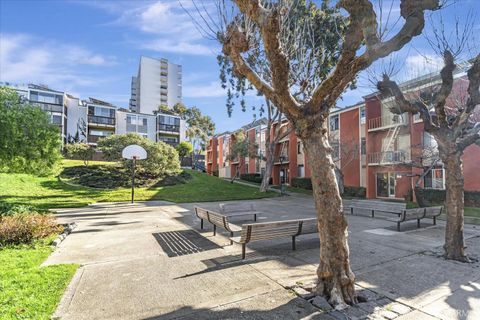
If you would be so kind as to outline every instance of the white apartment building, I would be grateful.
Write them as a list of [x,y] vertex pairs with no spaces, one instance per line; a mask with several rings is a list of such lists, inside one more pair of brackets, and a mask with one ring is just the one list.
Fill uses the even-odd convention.
[[131,110],[137,113],[152,114],[159,109],[157,108],[163,105],[172,108],[176,103],[181,102],[182,96],[182,66],[170,63],[167,59],[158,59],[142,56],[140,60],[137,76],[132,76],[131,89],[131,97],[129,106]]
[[119,134],[132,133],[136,133],[140,135],[153,141],[157,141],[156,138],[156,121],[157,117],[152,114],[143,114],[132,112],[128,110],[122,109],[118,109],[116,113],[116,133]]

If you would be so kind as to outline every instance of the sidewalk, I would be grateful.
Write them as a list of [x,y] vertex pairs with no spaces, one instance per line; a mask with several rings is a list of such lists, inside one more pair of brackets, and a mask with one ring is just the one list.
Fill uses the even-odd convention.
[[[405,231],[397,232],[393,223],[384,220],[348,215],[350,235],[349,239],[352,268],[356,275],[359,288],[367,288],[376,293],[374,304],[368,302],[347,310],[327,314],[292,292],[289,288],[314,280],[318,257],[319,244],[316,234],[299,237],[296,251],[291,251],[290,239],[257,242],[247,246],[247,260],[240,260],[240,246],[229,244],[228,234],[220,231],[214,238],[210,226],[200,232],[199,222],[191,211],[195,204],[173,204],[165,202],[133,204],[105,204],[81,209],[59,210],[56,216],[63,222],[76,221],[78,226],[50,257],[45,264],[68,263],[82,263],[54,316],[64,319],[301,319],[345,319],[345,315],[383,319],[393,315],[398,319],[480,319],[480,263],[464,264],[445,260],[438,256],[443,242],[443,222],[434,227],[422,223],[426,228],[416,229],[416,223],[405,224]],[[277,220],[315,216],[313,202],[306,197],[286,197],[255,200],[257,207],[265,214],[258,221]],[[466,226],[467,252],[480,257],[480,232],[475,226]],[[203,203],[197,205],[212,209],[217,208],[219,203]],[[405,315],[392,311],[399,305],[404,308]]]

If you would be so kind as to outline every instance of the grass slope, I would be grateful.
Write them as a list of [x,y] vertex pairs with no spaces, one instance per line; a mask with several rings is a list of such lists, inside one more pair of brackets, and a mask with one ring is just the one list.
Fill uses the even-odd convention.
[[0,299],[0,319],[50,319],[57,305],[61,298],[66,287],[74,274],[78,266],[73,264],[42,267],[39,266],[49,255],[52,250],[50,246],[45,244],[38,244],[34,246],[30,246],[0,249]]
[[[55,177],[40,177],[24,174],[10,174],[0,173],[0,201],[11,203],[26,204],[44,209],[66,207],[79,207],[98,202],[130,201],[131,192],[130,188],[121,188],[113,190],[101,190],[67,185]],[[261,193],[255,188],[237,184],[233,184],[213,176],[198,172],[188,170],[192,177],[186,184],[162,187],[139,188],[135,189],[135,199],[139,201],[144,200],[163,200],[175,202],[192,202],[254,199],[278,196],[273,192]],[[64,160],[63,166],[81,165],[81,161]]]

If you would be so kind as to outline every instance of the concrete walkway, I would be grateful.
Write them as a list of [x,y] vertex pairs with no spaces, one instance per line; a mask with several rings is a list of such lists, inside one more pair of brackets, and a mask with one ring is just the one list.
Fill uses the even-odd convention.
[[[82,264],[69,286],[54,316],[64,319],[329,319],[364,318],[385,319],[480,319],[480,263],[466,264],[443,260],[440,256],[444,230],[443,222],[434,227],[427,221],[421,223],[424,228],[416,229],[416,222],[402,226],[402,232],[395,232],[395,223],[361,216],[348,216],[351,263],[360,289],[365,288],[379,295],[375,306],[365,302],[358,307],[326,314],[288,289],[293,286],[313,280],[318,262],[319,241],[316,235],[308,235],[298,238],[296,251],[291,251],[290,239],[259,242],[248,245],[246,261],[240,259],[241,246],[229,244],[228,234],[221,231],[213,238],[210,225],[201,232],[199,223],[192,211],[194,204],[216,210],[219,203],[177,204],[162,202],[147,202],[134,204],[106,204],[94,205],[87,208],[58,210],[57,217],[62,222],[77,222],[78,226],[49,258],[44,264],[77,263]],[[266,213],[258,221],[278,220],[314,216],[314,205],[311,196],[299,196],[254,200],[260,211]],[[469,254],[480,257],[480,229],[466,225],[465,230]]]

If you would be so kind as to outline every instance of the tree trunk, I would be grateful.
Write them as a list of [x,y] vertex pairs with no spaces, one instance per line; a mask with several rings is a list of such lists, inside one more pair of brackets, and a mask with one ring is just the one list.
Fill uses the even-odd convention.
[[317,293],[326,297],[331,304],[342,307],[346,304],[356,304],[356,300],[354,288],[355,277],[350,267],[348,241],[347,222],[343,212],[342,200],[340,196],[335,174],[335,167],[331,155],[331,148],[328,142],[326,122],[322,128],[309,129],[301,139],[304,145],[307,162],[311,169],[311,176],[315,205],[317,214],[320,243],[320,262],[317,272],[318,278]]
[[341,170],[341,169],[336,166],[335,167],[335,174],[339,190],[341,196],[342,195],[344,194],[344,176],[342,171]]
[[445,208],[447,212],[447,219],[445,235],[445,244],[444,246],[446,259],[456,260],[465,262],[469,261],[464,250],[464,236],[463,232],[464,224],[464,189],[463,166],[461,158],[461,153],[458,152],[454,153],[450,153],[443,160],[445,168],[446,193],[445,204]]
[[274,162],[274,156],[275,142],[272,143],[269,138],[266,142],[266,163],[265,172],[262,178],[262,182],[260,187],[260,191],[262,192],[266,192],[268,190],[269,184],[272,174]]

